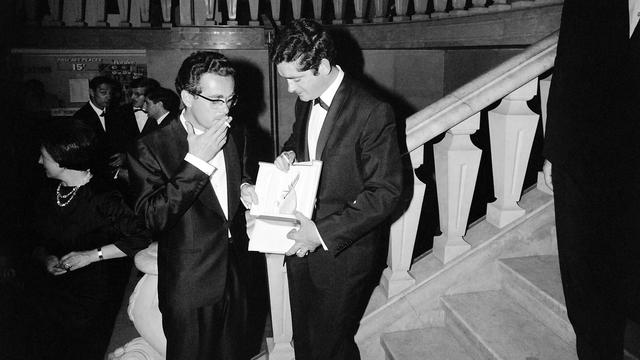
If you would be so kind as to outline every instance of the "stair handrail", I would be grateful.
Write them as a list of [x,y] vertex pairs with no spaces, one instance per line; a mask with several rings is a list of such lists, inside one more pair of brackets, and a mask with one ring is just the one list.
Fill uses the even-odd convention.
[[558,29],[548,36],[528,47],[521,53],[514,56],[423,109],[408,117],[406,121],[406,141],[408,151],[412,151],[437,136],[446,131],[527,83],[553,67],[556,53],[558,38]]

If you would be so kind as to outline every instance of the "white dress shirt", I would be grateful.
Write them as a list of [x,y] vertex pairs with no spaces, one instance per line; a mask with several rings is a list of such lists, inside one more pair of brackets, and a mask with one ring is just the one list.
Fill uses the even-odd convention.
[[105,119],[104,115],[106,111],[106,107],[105,109],[101,109],[94,105],[90,99],[89,103],[90,105],[98,116],[98,117],[104,131],[105,130],[106,131]]
[[164,114],[157,119],[156,120],[156,121],[158,125],[161,125],[162,121],[169,115],[169,112],[168,112]]
[[640,19],[640,0],[629,0],[629,37],[631,37]]
[[[312,107],[307,132],[307,139],[309,156],[310,160],[316,160],[316,154],[317,144],[324,121],[328,111],[324,109],[318,104],[312,105]],[[344,73],[341,68],[337,65],[338,75],[328,88],[321,94],[320,99],[329,106],[330,106],[333,99],[344,77]]]
[[[148,114],[146,112],[142,111],[136,111],[137,109],[133,107],[134,114],[139,131],[140,132],[142,132],[148,118]],[[140,107],[139,109],[142,110]]]

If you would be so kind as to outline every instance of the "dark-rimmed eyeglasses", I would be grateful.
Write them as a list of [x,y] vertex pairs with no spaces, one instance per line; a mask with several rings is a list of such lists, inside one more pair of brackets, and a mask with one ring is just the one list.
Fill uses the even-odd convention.
[[218,98],[213,99],[213,98],[206,97],[200,94],[193,94],[209,102],[214,106],[219,107],[225,106],[225,105],[230,109],[234,107],[237,103],[238,98],[237,95],[233,95],[226,99]]

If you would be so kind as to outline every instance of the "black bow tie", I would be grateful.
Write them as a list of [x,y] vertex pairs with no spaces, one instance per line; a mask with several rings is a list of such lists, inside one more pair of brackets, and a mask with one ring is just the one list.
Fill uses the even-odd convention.
[[314,100],[314,107],[317,104],[321,106],[325,111],[328,111],[329,109],[329,105],[328,105],[319,97],[315,99]]
[[134,113],[141,111],[142,112],[146,113],[148,112],[141,108],[134,108]]

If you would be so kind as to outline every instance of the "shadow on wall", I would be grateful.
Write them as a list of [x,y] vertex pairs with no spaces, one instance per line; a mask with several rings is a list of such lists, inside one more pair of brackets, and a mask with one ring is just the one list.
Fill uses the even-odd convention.
[[[233,127],[234,139],[245,139],[238,146],[243,146],[245,155],[243,172],[245,176],[255,179],[257,175],[258,161],[273,162],[272,138],[268,131],[262,128],[259,123],[259,117],[266,109],[264,89],[265,78],[263,72],[253,64],[245,61],[233,61],[236,68],[236,92],[239,98],[238,106],[233,109],[232,114],[236,126]],[[254,355],[260,353],[264,337],[271,334],[265,334],[265,330],[269,308],[268,282],[266,268],[265,254],[249,251],[246,264],[241,267],[245,269],[248,283],[248,326],[247,343],[249,347],[248,354]]]
[[[357,42],[347,30],[339,28],[333,28],[329,30],[335,42],[338,57],[337,62],[346,73],[362,82],[367,88],[379,98],[391,104],[395,114],[399,142],[401,149],[403,165],[404,193],[392,221],[397,219],[406,211],[413,195],[414,182],[413,170],[410,157],[407,151],[405,134],[406,126],[406,118],[419,110],[410,104],[400,95],[390,91],[364,72],[364,60],[362,50]],[[424,146],[424,163],[416,172],[419,180],[426,184],[426,189],[422,211],[415,244],[414,257],[419,255],[432,248],[433,236],[439,234],[439,230],[435,183],[434,176],[433,152],[431,142]]]

